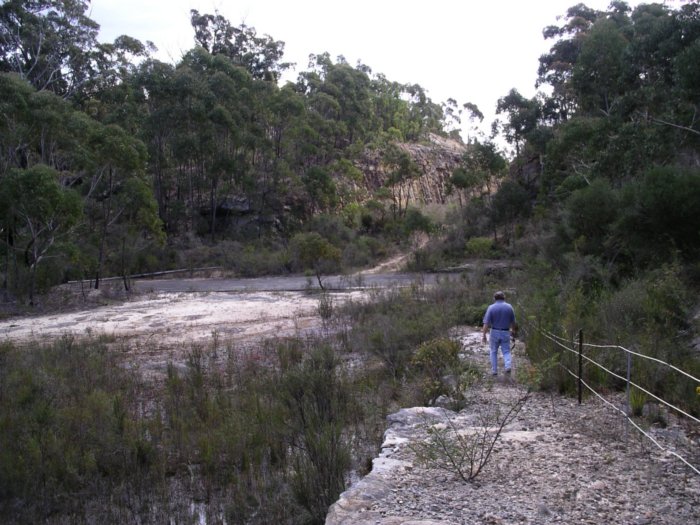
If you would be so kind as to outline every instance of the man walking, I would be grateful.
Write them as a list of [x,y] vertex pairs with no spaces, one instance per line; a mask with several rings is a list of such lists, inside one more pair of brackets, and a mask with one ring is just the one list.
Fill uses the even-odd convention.
[[511,335],[510,330],[515,328],[515,314],[513,308],[510,304],[505,302],[505,294],[501,291],[497,291],[494,295],[494,303],[488,307],[483,320],[483,342],[487,343],[487,332],[490,328],[490,355],[492,375],[497,376],[498,349],[500,345],[503,356],[505,371],[506,375],[511,373],[511,366],[510,339]]

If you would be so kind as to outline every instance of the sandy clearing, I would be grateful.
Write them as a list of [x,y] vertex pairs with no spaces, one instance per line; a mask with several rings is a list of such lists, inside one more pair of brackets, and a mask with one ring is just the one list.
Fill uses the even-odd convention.
[[[295,292],[268,292],[240,293],[208,292],[204,293],[160,293],[121,304],[74,312],[13,319],[0,322],[0,338],[19,341],[53,338],[68,335],[78,336],[103,334],[135,339],[154,338],[159,345],[190,343],[209,339],[215,332],[228,339],[244,340],[269,335],[289,335],[316,324],[319,296]],[[357,291],[333,295],[334,301],[339,302],[358,298],[363,294]]]

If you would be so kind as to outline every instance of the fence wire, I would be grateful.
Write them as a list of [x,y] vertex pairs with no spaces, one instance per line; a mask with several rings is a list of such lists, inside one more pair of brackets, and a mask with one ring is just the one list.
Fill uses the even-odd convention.
[[[640,357],[647,360],[652,361],[667,367],[682,375],[700,384],[700,379],[685,371],[663,360],[628,349],[620,345],[604,344],[593,344],[584,342],[583,346],[588,348],[609,349],[614,349],[621,350],[628,354]],[[534,327],[537,330],[544,334],[547,334],[556,340],[568,343],[574,343],[574,340],[565,338],[544,330]]]
[[[610,374],[611,375],[628,383],[666,406],[691,419],[700,424],[700,420],[680,408],[673,405],[637,384],[632,381],[628,381],[626,377],[624,377],[610,370],[603,365],[583,354],[582,358]],[[576,355],[579,354],[577,350],[570,348],[554,339],[546,332],[541,330],[540,332],[546,337],[554,342],[559,346]]]
[[[638,425],[627,413],[606,399],[574,372],[559,362],[561,367],[607,405],[623,415],[625,419],[645,437],[661,450],[675,457],[700,476],[700,470],[676,452],[665,447],[652,436]],[[666,401],[626,378],[610,370],[601,364],[581,353],[582,358],[615,377],[636,388],[673,410],[694,421],[700,423],[699,419]],[[650,360],[667,367],[700,384],[700,379],[662,360],[632,351],[619,345],[600,345],[583,343],[583,347],[592,348],[621,350],[629,354]],[[553,343],[569,352],[578,356],[580,352],[571,346],[576,344],[575,339],[568,339],[539,328],[532,323],[527,322],[531,327]]]
[[700,470],[687,461],[687,460],[677,453],[663,446],[652,436],[646,432],[622,410],[606,399],[602,396],[576,374],[565,366],[561,365],[568,373],[578,380],[589,390],[601,400],[616,411],[622,414],[628,422],[632,424],[638,431],[658,447],[658,448],[666,453],[671,454],[685,464],[697,474],[700,475]]
[[629,354],[637,356],[663,365],[677,372],[698,383],[700,383],[700,379],[673,365],[657,358],[642,354],[628,349],[619,345],[599,345],[584,343],[583,346],[585,347],[605,349],[619,349]]

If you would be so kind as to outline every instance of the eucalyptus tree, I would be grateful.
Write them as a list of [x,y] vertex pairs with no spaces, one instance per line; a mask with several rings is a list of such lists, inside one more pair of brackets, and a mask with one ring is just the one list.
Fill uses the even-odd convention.
[[[696,254],[687,242],[696,235],[666,230],[669,224],[694,223],[698,180],[694,168],[700,141],[700,4],[689,2],[675,9],[663,4],[640,4],[633,8],[624,2],[616,1],[605,11],[594,11],[582,5],[570,7],[560,26],[545,28],[545,37],[554,39],[550,52],[541,57],[538,84],[550,84],[553,92],[541,103],[542,113],[534,132],[523,134],[529,144],[548,125],[540,193],[542,205],[548,207],[561,232],[559,252],[574,251],[580,255],[595,257],[609,265],[612,275],[627,276],[672,257],[687,261]],[[682,204],[674,195],[683,195]],[[662,226],[652,226],[652,219]]]
[[285,192],[284,181],[292,164],[288,154],[300,145],[295,133],[304,112],[303,100],[290,88],[281,90],[273,83],[254,78],[248,70],[223,53],[214,54],[199,46],[189,51],[175,68],[149,60],[141,66],[136,80],[146,114],[143,137],[151,151],[151,169],[154,173],[160,213],[171,234],[184,230],[210,234],[213,238],[222,228],[220,211],[228,199],[244,202],[248,213],[258,216],[258,223],[267,209],[283,210],[281,193]]
[[628,55],[638,81],[632,118],[646,121],[665,128],[673,143],[695,141],[700,133],[699,118],[700,88],[696,81],[700,75],[700,6],[696,1],[682,6],[676,10],[657,4],[637,6],[631,14],[633,33],[628,50]]
[[[146,150],[142,142],[128,134],[120,127],[113,125],[103,126],[96,126],[90,138],[90,147],[94,153],[91,177],[85,186],[86,209],[89,225],[97,252],[94,264],[95,279],[94,288],[99,288],[106,261],[111,254],[121,252],[123,261],[126,241],[124,224],[133,221],[141,221],[145,229],[157,235],[159,224],[147,197],[143,197],[146,160]],[[151,192],[149,200],[153,200]]]
[[406,140],[413,141],[419,140],[430,132],[442,134],[443,130],[442,123],[444,119],[444,115],[441,107],[430,99],[423,87],[417,84],[405,85],[405,92],[408,97],[410,109],[410,131],[406,135]]
[[0,142],[3,146],[0,156],[0,177],[5,170],[14,167],[25,168],[40,163],[68,172],[73,163],[72,159],[82,153],[76,143],[76,139],[70,121],[80,119],[81,115],[66,101],[49,91],[38,91],[16,74],[0,74],[0,95],[2,99],[0,106],[3,118],[0,124]]
[[310,56],[309,70],[300,74],[296,85],[299,92],[303,94],[307,102],[310,125],[315,129],[318,151],[317,161],[321,163],[331,162],[337,158],[339,153],[357,142],[365,142],[371,119],[371,105],[370,80],[365,68],[361,66],[354,68],[348,64],[341,55],[335,64],[328,53]]
[[481,142],[475,141],[467,145],[458,165],[453,172],[449,181],[452,191],[457,191],[461,208],[466,202],[468,197],[472,196],[481,197],[492,192],[506,173],[507,165],[506,161],[493,142]]
[[467,102],[462,105],[463,110],[466,114],[467,120],[471,125],[468,131],[467,142],[472,142],[470,141],[478,142],[477,136],[483,136],[483,132],[479,131],[476,122],[482,123],[484,119],[484,115],[483,114],[477,105],[471,102]]
[[377,74],[371,81],[372,110],[371,115],[378,120],[377,126],[378,130],[387,133],[396,140],[405,141],[407,136],[412,132],[409,125],[410,119],[410,105],[403,97],[406,92],[406,85],[397,82],[388,80],[384,74]]
[[100,26],[86,14],[91,3],[87,0],[7,0],[0,5],[0,71],[16,73],[28,81],[38,90],[49,90],[65,98],[76,97],[84,99],[93,95],[105,85],[113,84],[115,77],[123,78],[123,72],[130,67],[134,57],[147,55],[152,48],[152,44],[145,45],[132,37],[122,36],[110,44],[100,44],[97,39]]
[[0,73],[0,124],[0,178],[6,175],[11,168],[26,168],[29,162],[29,152],[30,130],[33,125],[32,113],[30,100],[35,91],[30,84],[14,74]]
[[80,197],[75,191],[60,184],[58,172],[49,166],[38,164],[26,169],[14,169],[0,180],[0,207],[3,211],[0,217],[6,251],[5,288],[8,284],[9,262],[19,254],[28,270],[28,292],[30,305],[34,306],[37,270],[40,264],[48,258],[62,239],[67,237],[78,222],[82,214]]
[[175,96],[176,86],[176,71],[173,65],[155,60],[147,60],[141,63],[130,80],[139,109],[140,121],[139,136],[146,146],[148,154],[148,170],[152,178],[153,189],[158,208],[158,214],[167,233],[175,233],[184,213],[176,188],[177,175],[173,157],[173,137],[179,124],[178,117],[180,108],[179,102]]
[[600,19],[592,25],[587,36],[582,43],[571,77],[572,86],[575,91],[580,111],[609,117],[620,110],[617,106],[622,103],[622,97],[631,87],[625,82],[629,76],[626,70],[628,57],[626,52],[629,42],[616,23],[609,19]]
[[576,110],[576,100],[571,83],[574,66],[578,59],[582,45],[593,24],[599,18],[599,12],[580,3],[568,9],[561,26],[552,25],[547,27],[543,30],[543,35],[546,40],[550,39],[554,40],[549,52],[541,56],[539,60],[538,76],[536,86],[547,84],[552,87],[552,93],[549,99],[553,101],[551,115],[557,121],[566,121],[571,114]]
[[233,64],[244,67],[255,79],[270,81],[277,81],[282,73],[293,65],[283,61],[285,42],[277,41],[268,35],[259,36],[254,28],[243,24],[235,27],[224,17],[218,13],[214,14],[201,14],[196,10],[191,10],[191,24],[195,32],[195,39],[197,44],[213,55],[223,55],[229,58]]
[[[691,3],[674,10],[660,4],[641,4],[633,9],[623,2],[613,2],[607,12],[594,12],[571,8],[563,26],[550,28],[545,32],[556,39],[551,52],[541,58],[540,81],[552,84],[555,94],[544,104],[551,110],[551,100],[566,91],[569,103],[567,121],[557,127],[548,146],[549,155],[545,171],[547,180],[562,182],[574,176],[588,182],[598,176],[604,176],[620,185],[637,177],[652,164],[674,162],[680,152],[696,149],[700,128],[698,87],[700,48],[700,5]],[[562,49],[576,50],[563,61]],[[564,68],[565,75],[555,76],[556,68]]]
[[255,88],[250,74],[230,62],[226,57],[214,56],[211,63],[211,70],[208,76],[206,89],[213,95],[213,100],[207,102],[208,119],[211,127],[211,157],[206,161],[205,174],[208,181],[210,215],[209,234],[214,237],[217,227],[217,209],[221,195],[245,186],[247,182],[249,158],[254,158],[260,141],[256,140],[256,135],[262,135],[262,129],[254,131],[249,123],[255,120]]
[[[186,231],[197,231],[200,208],[206,205],[209,184],[207,180],[207,170],[213,155],[214,141],[214,130],[209,115],[215,98],[208,87],[209,64],[212,56],[201,48],[196,48],[187,53],[174,72],[172,82],[165,94],[165,103],[170,109],[166,119],[158,122],[159,126],[170,126],[169,147],[174,171],[173,186],[166,191],[177,199],[176,208],[183,209],[182,218]],[[171,216],[170,227],[179,228],[174,223]]]
[[4,258],[4,288],[23,291],[19,276],[25,267],[29,276],[28,287],[30,302],[34,301],[35,286],[38,266],[61,244],[69,244],[71,231],[78,215],[73,208],[73,194],[67,190],[80,180],[86,157],[90,155],[85,140],[91,120],[84,114],[76,110],[66,101],[49,91],[38,91],[17,74],[0,73],[0,137],[0,184],[3,188],[3,200],[2,237],[5,249]]
[[295,265],[300,269],[313,271],[317,279],[320,288],[325,289],[322,280],[322,275],[338,270],[341,257],[341,251],[316,231],[307,233],[297,233],[290,241],[290,256]]
[[309,215],[312,216],[316,213],[324,211],[332,211],[338,203],[336,189],[336,185],[331,176],[328,170],[318,166],[311,166],[302,177],[303,183],[309,197],[308,201],[309,205]]
[[291,153],[294,157],[298,157],[294,150],[299,147],[300,133],[306,121],[305,114],[306,110],[304,98],[296,92],[293,84],[289,83],[271,94],[269,101],[270,117],[267,123],[267,133],[272,142],[274,157],[278,159]]
[[505,137],[508,142],[514,145],[516,152],[516,158],[519,159],[528,135],[536,129],[541,116],[541,106],[538,100],[535,98],[528,99],[522,95],[514,88],[505,96],[498,99],[496,113],[499,114],[506,113],[506,119],[504,125]]
[[9,0],[0,5],[0,67],[4,71],[14,71],[29,81],[38,89],[48,89],[65,96],[74,93],[90,76],[90,63],[86,56],[97,47],[97,36],[99,25],[84,15],[90,2],[70,0],[35,0],[29,1]]
[[381,162],[388,174],[385,185],[391,190],[392,206],[392,212],[395,219],[404,217],[408,208],[410,193],[410,184],[421,175],[421,171],[419,167],[408,152],[394,143],[389,143],[382,152],[382,158]]

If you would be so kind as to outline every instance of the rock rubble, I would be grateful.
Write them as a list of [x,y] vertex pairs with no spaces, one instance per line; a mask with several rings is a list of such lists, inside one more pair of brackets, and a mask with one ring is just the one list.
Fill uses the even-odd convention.
[[[475,415],[495,402],[506,405],[526,393],[526,388],[518,382],[517,370],[513,377],[485,378],[473,391],[468,407],[457,413],[442,408],[422,407],[404,409],[390,416],[380,455],[374,460],[372,472],[348,489],[330,509],[325,525],[604,524],[636,525],[700,523],[700,476],[672,455],[663,451],[627,424],[621,415],[596,397],[589,398],[579,407],[577,400],[534,391],[514,420],[505,427],[488,464],[473,482],[465,483],[452,473],[421,464],[410,445],[426,438],[426,429],[431,425],[449,420],[458,430],[474,426]],[[648,429],[652,437],[696,466],[700,465],[700,441],[697,431],[671,415],[667,415],[668,427]],[[485,365],[488,357],[477,333],[469,333],[466,328],[458,335],[463,341],[465,357]],[[516,350],[515,367],[525,359]],[[622,403],[612,395],[610,402]]]

